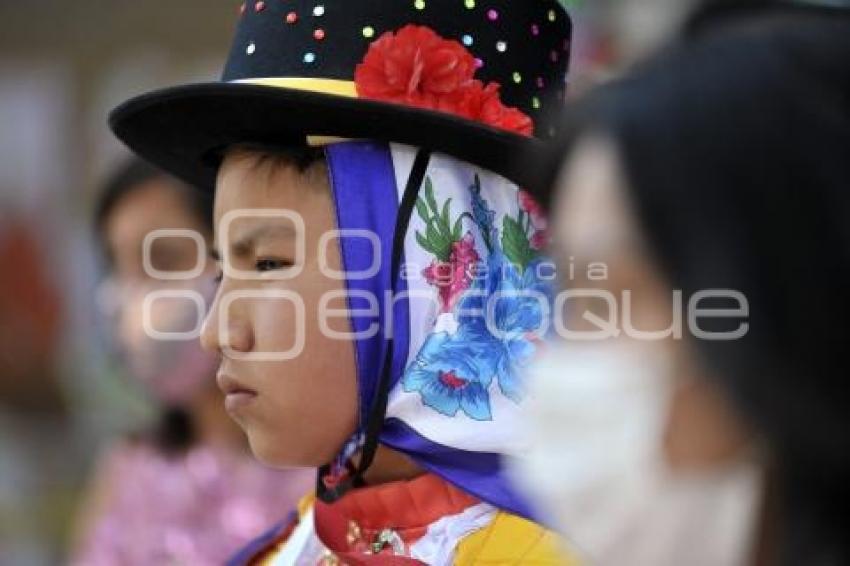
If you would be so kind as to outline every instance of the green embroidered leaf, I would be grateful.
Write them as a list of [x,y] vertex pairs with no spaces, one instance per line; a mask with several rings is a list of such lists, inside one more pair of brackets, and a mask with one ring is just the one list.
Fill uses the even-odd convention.
[[421,248],[427,251],[432,251],[430,242],[418,231],[416,231],[415,236],[418,243]]
[[425,197],[429,206],[434,215],[439,214],[439,209],[434,194],[434,190],[432,181],[430,177],[426,177],[425,182]]
[[452,241],[440,234],[433,224],[429,224],[427,231],[427,239],[431,246],[430,251],[441,261],[448,262],[450,257]]
[[441,218],[441,222],[440,229],[444,236],[451,238],[451,233],[450,228],[451,224],[450,215],[450,207],[452,199],[448,199],[445,203],[442,210]]
[[537,254],[531,247],[525,232],[519,222],[512,218],[506,217],[504,221],[502,240],[502,247],[507,258],[519,269],[521,273],[524,272],[529,263],[535,258]]
[[419,215],[422,220],[427,224],[430,219],[429,211],[428,210],[427,205],[423,199],[419,198],[416,202],[416,208]]
[[452,239],[455,241],[459,241],[462,237],[462,223],[464,216],[460,216],[457,220],[453,228],[452,233]]

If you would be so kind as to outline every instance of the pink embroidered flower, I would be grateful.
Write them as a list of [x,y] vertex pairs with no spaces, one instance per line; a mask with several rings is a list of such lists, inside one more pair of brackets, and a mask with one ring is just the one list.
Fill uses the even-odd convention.
[[534,124],[530,117],[515,108],[505,106],[501,101],[498,83],[484,84],[474,78],[476,65],[474,56],[457,41],[444,39],[428,27],[408,25],[394,33],[388,32],[372,43],[363,61],[355,69],[355,83],[360,97],[445,112],[527,136],[533,135]]
[[538,230],[532,237],[530,241],[530,245],[532,249],[536,251],[540,251],[544,250],[548,247],[549,241],[549,233],[545,230]]
[[452,261],[460,263],[467,267],[473,266],[481,259],[475,247],[475,243],[474,238],[471,232],[467,232],[465,236],[460,241],[453,243],[452,256]]
[[529,214],[534,228],[539,231],[544,231],[548,229],[548,222],[543,209],[537,201],[528,193],[520,190],[519,197],[520,208]]
[[461,295],[470,287],[475,274],[475,269],[480,257],[474,246],[475,242],[472,233],[468,232],[462,239],[454,243],[449,261],[445,262],[435,259],[430,266],[423,271],[423,275],[429,284],[438,288],[441,307],[441,313],[451,312]]

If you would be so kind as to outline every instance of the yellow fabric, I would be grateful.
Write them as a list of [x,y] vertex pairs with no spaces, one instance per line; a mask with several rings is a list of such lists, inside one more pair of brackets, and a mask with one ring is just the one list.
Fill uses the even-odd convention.
[[556,566],[578,566],[582,563],[566,549],[562,540],[554,533],[533,522],[505,512],[499,512],[489,525],[467,537],[458,544],[454,566],[511,565]]
[[270,77],[264,78],[241,79],[234,82],[241,83],[292,89],[341,96],[352,98],[358,98],[356,84],[352,81],[329,79],[298,77]]
[[307,514],[312,507],[316,499],[315,493],[309,493],[300,499],[297,505],[297,511],[299,519],[300,520]]

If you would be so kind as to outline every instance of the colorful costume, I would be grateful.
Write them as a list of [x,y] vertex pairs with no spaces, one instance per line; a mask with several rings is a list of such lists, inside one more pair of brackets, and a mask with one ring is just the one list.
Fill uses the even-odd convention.
[[[549,287],[555,271],[539,254],[545,242],[546,223],[536,204],[517,187],[540,183],[539,170],[528,162],[557,131],[545,118],[563,104],[571,28],[568,14],[554,0],[415,0],[326,1],[246,2],[222,82],[179,87],[137,97],[114,111],[110,122],[118,137],[147,159],[193,184],[212,189],[223,149],[236,143],[269,146],[325,145],[336,210],[356,353],[360,409],[358,429],[335,462],[320,471],[318,498],[239,554],[232,563],[309,564],[324,562],[395,564],[560,563],[554,538],[534,522],[534,513],[504,477],[502,459],[523,451],[515,435],[523,396],[520,371],[533,357],[550,318]],[[428,473],[411,481],[368,487],[362,481],[379,443],[409,456]]]

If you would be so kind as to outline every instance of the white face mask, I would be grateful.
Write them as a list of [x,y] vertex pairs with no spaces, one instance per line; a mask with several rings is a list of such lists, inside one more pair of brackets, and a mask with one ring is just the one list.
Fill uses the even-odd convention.
[[754,463],[746,462],[707,472],[674,472],[667,467],[661,447],[673,385],[670,361],[657,345],[631,346],[619,342],[555,347],[531,370],[527,410],[528,436],[532,446],[527,458],[514,464],[518,482],[588,562],[605,566],[733,566],[746,564],[750,555],[753,526],[761,492],[761,474]]

